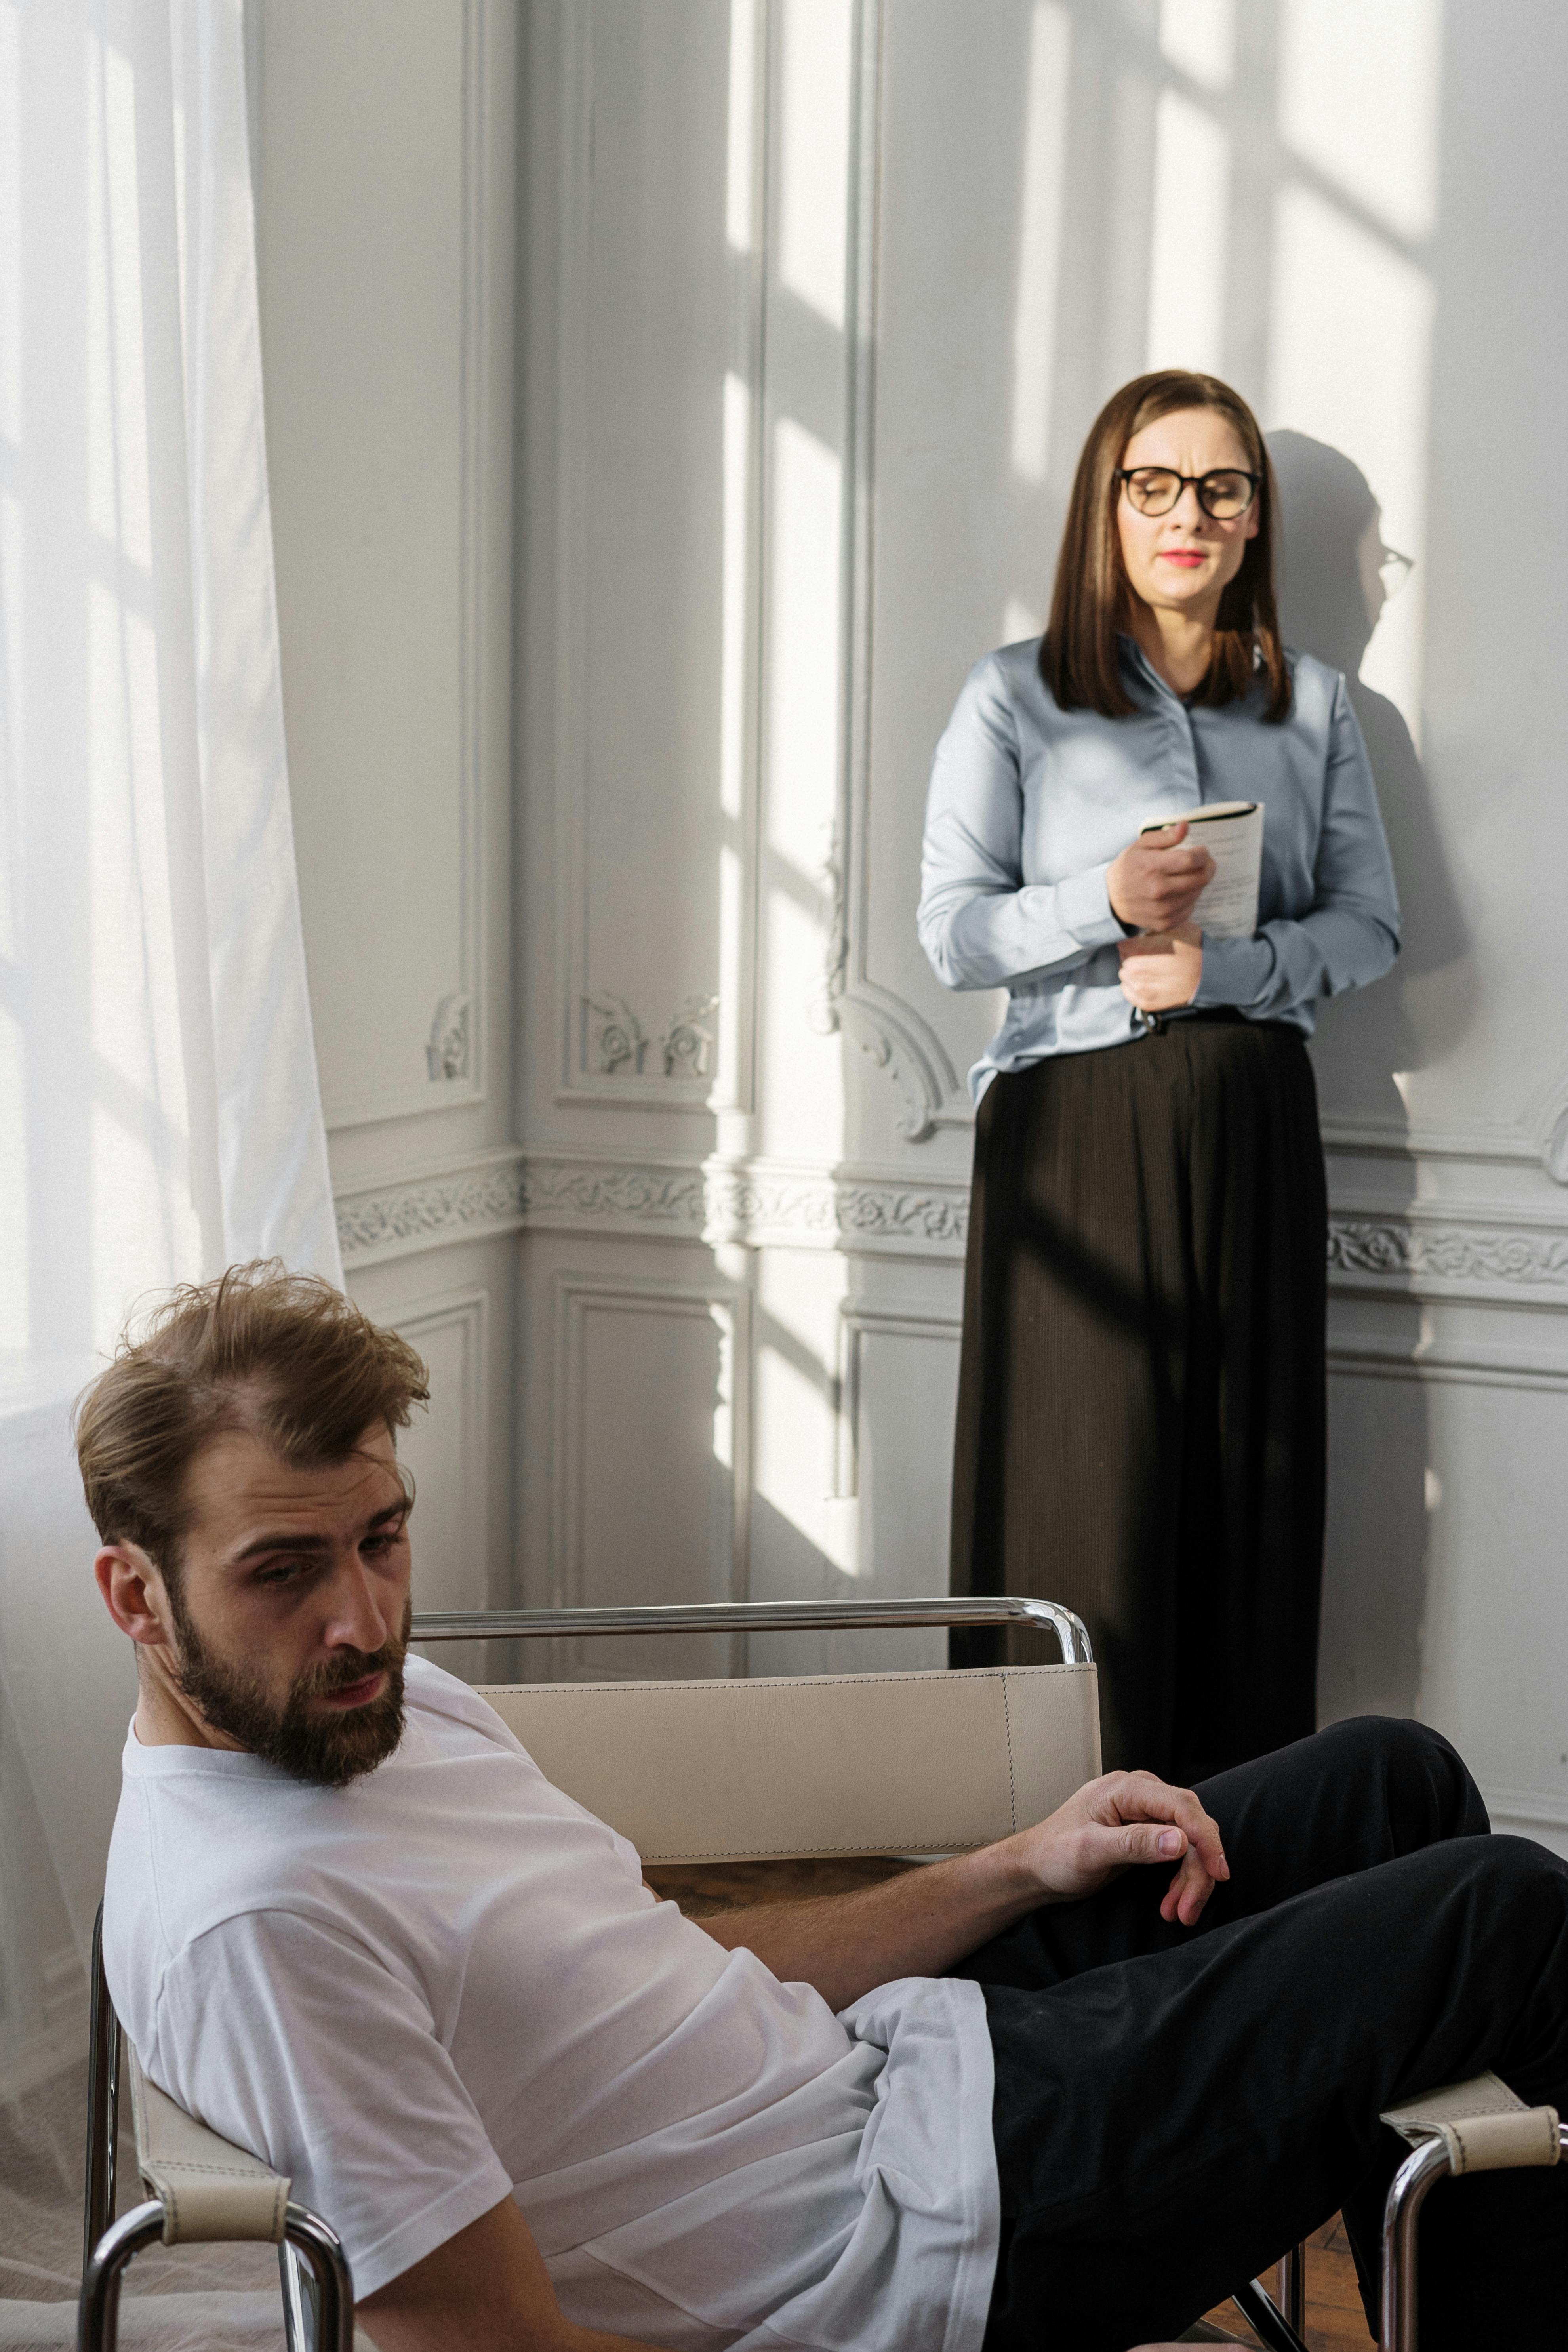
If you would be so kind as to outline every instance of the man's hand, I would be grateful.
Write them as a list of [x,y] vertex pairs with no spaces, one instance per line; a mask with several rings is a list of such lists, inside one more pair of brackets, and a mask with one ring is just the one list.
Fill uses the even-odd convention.
[[1203,961],[1202,934],[1194,925],[1184,924],[1174,931],[1143,935],[1120,944],[1121,993],[1135,1006],[1149,1013],[1169,1012],[1191,1003],[1202,980]]
[[1107,875],[1108,898],[1112,910],[1123,924],[1146,932],[1170,932],[1185,923],[1199,895],[1215,869],[1208,850],[1187,843],[1188,824],[1182,820],[1135,840],[1111,863]]
[[722,1947],[748,1947],[782,1980],[812,1983],[836,2011],[899,1976],[941,1974],[1042,1904],[1082,1898],[1131,1865],[1175,1865],[1160,1906],[1162,1917],[1190,1927],[1198,1919],[1217,1879],[1229,1878],[1218,1829],[1190,1791],[1169,1787],[1151,1774],[1117,1772],[1087,1784],[1046,1821],[977,1851],[918,1868],[861,1892],[716,1915],[697,1923]]
[[1197,1921],[1216,1883],[1230,1877],[1218,1827],[1190,1790],[1171,1787],[1148,1772],[1115,1772],[1083,1786],[1054,1815],[1009,1842],[1036,1879],[1042,1899],[1075,1900],[1093,1893],[1128,1867],[1176,1864],[1160,1906],[1162,1918],[1190,1927]]

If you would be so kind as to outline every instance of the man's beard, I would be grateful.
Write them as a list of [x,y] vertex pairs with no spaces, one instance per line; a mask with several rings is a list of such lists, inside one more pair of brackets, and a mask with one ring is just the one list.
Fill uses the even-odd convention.
[[[210,1726],[297,1780],[337,1790],[374,1769],[397,1748],[404,1727],[404,1664],[411,1631],[412,1601],[406,1601],[399,1634],[374,1654],[340,1650],[330,1663],[298,1677],[281,1706],[268,1696],[257,1674],[217,1659],[205,1646],[187,1614],[177,1584],[169,1594],[181,1652],[174,1675],[179,1687]],[[378,1670],[386,1674],[386,1686],[376,1698],[354,1708],[316,1716],[308,1713],[310,1702],[363,1681]]]

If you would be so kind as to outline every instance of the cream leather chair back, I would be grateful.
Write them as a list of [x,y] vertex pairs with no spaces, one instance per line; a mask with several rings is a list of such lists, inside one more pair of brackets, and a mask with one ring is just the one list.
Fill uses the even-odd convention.
[[1100,1769],[1096,1673],[1092,1663],[950,1673],[917,1672],[699,1681],[492,1685],[479,1689],[552,1781],[623,1833],[648,1864],[860,1854],[942,1853],[979,1847],[1042,1818]]

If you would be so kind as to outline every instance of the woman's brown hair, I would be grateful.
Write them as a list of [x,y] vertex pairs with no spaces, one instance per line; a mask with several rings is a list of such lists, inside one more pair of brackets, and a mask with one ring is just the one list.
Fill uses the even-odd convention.
[[426,1366],[401,1335],[377,1325],[323,1278],[296,1274],[272,1259],[237,1266],[207,1284],[182,1286],[157,1307],[138,1333],[123,1336],[113,1360],[78,1401],[75,1422],[77,1454],[89,1510],[103,1541],[136,1543],[173,1580],[185,1528],[184,1475],[196,1454],[221,1433],[248,1429],[293,1468],[337,1464],[355,1454],[367,1429],[406,1427],[413,1404],[428,1401]]
[[1115,513],[1121,488],[1116,478],[1130,440],[1148,425],[1176,411],[1211,409],[1226,418],[1247,452],[1248,469],[1258,476],[1258,530],[1247,542],[1240,569],[1220,596],[1210,670],[1191,699],[1215,706],[1245,698],[1262,676],[1268,686],[1263,718],[1271,724],[1283,720],[1291,704],[1291,681],[1279,634],[1272,547],[1278,496],[1268,450],[1250,407],[1232,388],[1207,374],[1169,370],[1143,375],[1122,386],[1100,410],[1080,455],[1063,533],[1050,614],[1040,657],[1042,675],[1060,709],[1092,709],[1112,718],[1138,709],[1122,677],[1116,635],[1129,625],[1129,589]]

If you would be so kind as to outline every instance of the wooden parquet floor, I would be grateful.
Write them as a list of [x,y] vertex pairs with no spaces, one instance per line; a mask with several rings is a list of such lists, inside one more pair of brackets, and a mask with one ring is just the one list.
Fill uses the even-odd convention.
[[[1305,2336],[1311,2352],[1367,2352],[1371,2340],[1360,2298],[1353,2262],[1338,2214],[1308,2242]],[[1258,2339],[1247,2326],[1234,2304],[1228,2303],[1206,2315],[1213,2326],[1225,2330],[1243,2345],[1257,2347]],[[1275,2279],[1266,2278],[1263,2284],[1277,2294]]]
[[[648,1884],[694,1918],[754,1905],[799,1901],[874,1885],[911,1866],[896,1859],[851,1859],[647,1868]],[[1351,2255],[1338,2215],[1308,2243],[1306,2337],[1311,2352],[1366,2352],[1370,2342]],[[1248,2347],[1258,2343],[1232,2303],[1208,2315],[1209,2322]]]

